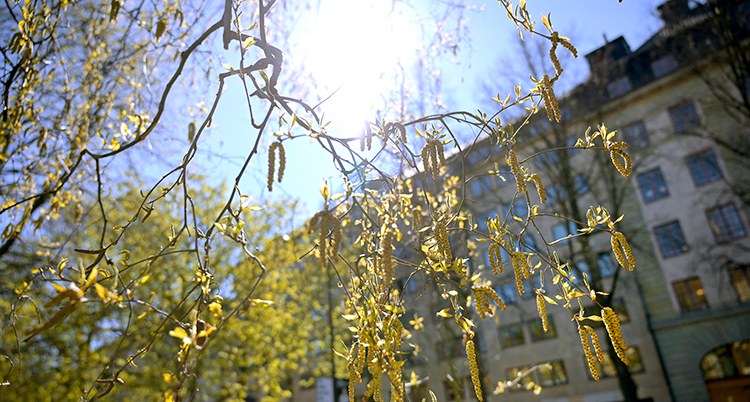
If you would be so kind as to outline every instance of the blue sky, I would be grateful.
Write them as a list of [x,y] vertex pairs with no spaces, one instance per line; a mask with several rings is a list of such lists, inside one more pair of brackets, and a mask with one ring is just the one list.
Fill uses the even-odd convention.
[[[622,35],[634,50],[662,26],[655,10],[662,1],[644,0],[583,0],[526,0],[532,17],[537,18],[539,28],[544,30],[541,20],[542,13],[551,12],[551,20],[555,28],[561,35],[570,37],[579,51],[579,57],[566,70],[574,79],[583,80],[588,73],[584,55],[605,44],[605,38],[612,40]],[[496,94],[483,92],[482,83],[503,72],[504,64],[514,61],[513,51],[517,36],[516,30],[496,1],[484,0],[476,3],[481,7],[468,13],[469,36],[461,51],[442,73],[445,102],[450,110],[475,110]],[[320,178],[328,176],[335,182],[339,182],[329,155],[325,153],[311,140],[302,139],[284,142],[289,156],[288,169],[282,183],[276,185],[273,193],[269,194],[267,189],[253,195],[257,198],[285,195],[301,199],[307,203],[310,213],[322,205],[319,189]],[[220,153],[239,156],[249,151],[243,147],[236,147],[237,140],[242,143],[251,136],[246,117],[237,117],[247,113],[241,93],[235,85],[228,88],[227,96],[220,108],[221,112],[215,120],[218,125],[217,136],[225,141],[218,148]],[[350,49],[343,49],[343,53],[356,56],[348,59],[362,58],[356,52],[371,45],[368,40],[380,46],[381,42],[395,39],[400,52],[408,52],[398,38],[407,35],[409,31],[383,31],[372,33],[372,25],[356,22],[356,17],[348,29],[356,30],[359,25],[369,28],[355,41],[338,31],[324,31],[312,36],[333,35],[327,42],[332,41],[337,47],[356,46]],[[323,80],[341,79],[345,89],[350,88],[353,92],[339,91],[324,108],[328,108],[327,114],[333,121],[330,134],[347,137],[357,135],[350,127],[337,123],[337,113],[347,114],[336,108],[351,107],[352,93],[372,89],[363,85],[370,79],[348,78],[322,70],[316,76]],[[242,189],[265,188],[265,173],[244,178]],[[227,172],[228,181],[241,161],[236,158],[218,162],[217,170]],[[253,163],[256,171],[265,172],[266,156],[264,152]],[[343,72],[347,69],[361,70],[359,65],[345,66]],[[495,92],[508,93],[513,88],[498,88]],[[326,64],[316,67],[313,59],[310,63],[315,68],[325,68]],[[266,150],[270,137],[262,148]],[[372,20],[372,14],[364,17]],[[348,10],[349,15],[357,10]],[[339,86],[338,81],[330,86]]]

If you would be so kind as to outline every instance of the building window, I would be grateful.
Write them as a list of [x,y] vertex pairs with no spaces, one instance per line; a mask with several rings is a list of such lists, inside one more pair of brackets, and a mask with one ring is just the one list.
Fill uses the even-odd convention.
[[688,157],[687,162],[692,177],[696,186],[700,186],[719,180],[723,177],[716,158],[715,154],[712,149],[706,150]]
[[693,277],[684,280],[673,282],[673,288],[677,297],[682,312],[685,313],[698,310],[707,309],[708,305],[705,296],[705,291],[698,277]]
[[678,68],[678,63],[672,55],[667,55],[651,63],[651,68],[655,78],[659,78],[664,76],[672,72]]
[[547,333],[544,331],[542,323],[540,318],[536,318],[528,321],[528,325],[530,330],[531,336],[531,340],[534,342],[543,340],[548,339],[556,338],[557,336],[554,320],[552,315],[548,315],[547,319],[548,329]]
[[500,285],[493,288],[496,292],[505,303],[508,304],[516,303],[517,299],[516,300],[517,289],[516,285],[508,283],[509,284]]
[[632,89],[632,84],[627,76],[623,76],[611,82],[607,85],[607,89],[611,100],[612,99],[619,97],[631,91]]
[[[607,378],[617,378],[617,373],[615,365],[610,356],[609,353],[604,353],[604,363],[600,364],[598,360],[594,358],[595,365],[600,378],[600,379]],[[630,363],[627,367],[629,372],[632,374],[644,372],[644,368],[642,360],[636,346],[629,346],[624,352]],[[588,368],[588,363],[584,360],[584,365]],[[589,379],[593,380],[590,371],[589,373]]]
[[642,121],[626,127],[623,130],[625,140],[633,151],[644,148],[650,144],[648,134],[645,127],[645,125]]
[[746,302],[750,301],[750,266],[746,265],[746,266],[737,267],[729,270],[730,278],[733,286],[738,296],[740,302]]
[[566,222],[568,223],[563,223],[556,225],[552,227],[553,237],[556,240],[563,239],[557,243],[559,244],[565,243],[570,240],[564,238],[568,236],[577,234],[577,228],[575,223],[571,222]]
[[687,252],[689,249],[686,243],[678,221],[674,221],[654,228],[654,232],[658,242],[662,256],[666,258]]
[[[522,366],[506,369],[506,381],[512,381],[516,379],[531,369],[529,365]],[[532,380],[531,375],[525,375],[519,382],[516,386],[511,388],[511,391],[526,390],[527,386],[531,387]]]
[[550,386],[567,384],[568,381],[566,372],[562,360],[555,360],[557,361],[552,361],[546,364],[541,364],[538,370],[539,382],[543,386]]
[[750,375],[750,339],[726,344],[716,348],[704,356],[701,362],[701,370],[705,380],[712,380],[744,376]]
[[524,337],[521,323],[517,323],[515,324],[507,325],[499,328],[500,341],[502,348],[506,348],[514,346],[524,344]]
[[638,175],[637,178],[640,189],[645,202],[651,202],[668,196],[669,194],[665,181],[659,168]]
[[728,204],[707,211],[708,222],[717,242],[721,243],[744,237],[747,233],[740,217],[739,213],[734,204]]
[[700,125],[700,119],[693,103],[688,101],[678,105],[669,109],[669,113],[676,133],[684,133],[691,129]]

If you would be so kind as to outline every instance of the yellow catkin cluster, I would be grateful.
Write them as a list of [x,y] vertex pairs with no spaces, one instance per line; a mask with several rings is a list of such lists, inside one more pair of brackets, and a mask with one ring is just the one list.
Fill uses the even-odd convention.
[[445,164],[444,150],[442,142],[437,139],[433,139],[424,145],[421,151],[421,155],[423,163],[423,166],[425,173],[431,169],[434,180],[437,181],[439,177],[439,166],[444,166]]
[[330,231],[332,234],[332,239],[330,243],[330,247],[333,261],[338,261],[338,252],[342,237],[342,232],[339,220],[329,211],[320,211],[311,218],[308,228],[308,234],[312,234],[319,221],[320,223],[319,242],[318,247],[322,267],[327,267],[327,259],[328,245],[326,240]]
[[590,337],[596,353],[597,358],[602,365],[604,362],[604,356],[600,344],[598,337],[594,329],[586,325],[585,328],[588,333]]
[[594,379],[598,381],[599,377],[596,367],[593,355],[590,349],[587,333],[583,326],[578,326],[579,334],[580,338],[584,351],[587,362],[591,373]]
[[570,51],[573,56],[577,58],[577,50],[566,38],[558,36],[560,35],[556,31],[551,33],[550,40],[552,44],[550,51],[550,58],[556,71],[555,75],[551,81],[554,83],[559,77],[563,71],[558,58],[555,52],[559,43],[561,45],[569,51]]
[[544,332],[548,332],[547,316],[546,307],[544,299],[541,293],[539,291],[536,298],[538,313],[541,320]]
[[359,377],[359,373],[357,373],[356,369],[353,364],[349,364],[349,381],[348,388],[349,398],[349,402],[355,402],[354,391],[355,381],[361,382],[361,377]]
[[500,250],[500,245],[496,243],[492,243],[489,247],[488,252],[489,256],[489,260],[494,274],[498,275],[503,272],[503,267],[502,254]]
[[531,280],[531,273],[529,269],[528,260],[527,258],[522,252],[518,251],[517,253],[521,267],[521,269],[523,276],[525,280]]
[[452,255],[447,229],[443,223],[441,221],[435,225],[434,231],[439,251],[444,257],[449,264],[453,260]]
[[466,350],[467,356],[469,360],[472,381],[477,398],[481,402],[483,401],[483,397],[481,389],[481,385],[479,376],[479,372],[475,350],[475,346],[473,340],[469,339],[466,344]]
[[545,74],[542,78],[542,80],[539,85],[539,90],[542,96],[549,121],[561,122],[561,116],[557,99],[552,86],[549,76]]
[[537,188],[539,197],[542,204],[545,204],[547,200],[547,196],[545,188],[541,179],[539,175],[535,173],[531,175],[531,180],[533,180]]
[[511,257],[512,263],[517,286],[520,296],[524,296],[524,289],[522,279],[521,265],[519,256],[517,252],[512,252]]
[[611,243],[613,251],[619,264],[624,268],[626,268],[632,271],[635,266],[635,261],[633,256],[632,251],[625,237],[622,233],[618,232],[613,232],[611,239]]
[[412,209],[412,229],[416,232],[418,232],[421,228],[421,211],[417,208],[416,207]]
[[[631,172],[631,159],[629,154],[620,148],[615,147],[610,149],[610,156],[615,167],[623,176],[627,178]],[[617,157],[618,155],[621,156],[625,163],[624,167]]]
[[486,286],[479,286],[475,288],[475,292],[479,291],[478,292],[490,297],[502,310],[506,310],[506,305],[493,288]]
[[515,177],[517,185],[517,189],[518,193],[525,193],[527,190],[523,172],[519,163],[517,155],[514,149],[510,149],[508,156],[508,162],[511,168],[511,172]]
[[602,318],[605,324],[605,327],[609,335],[616,353],[621,360],[627,365],[629,362],[623,351],[627,348],[622,337],[619,320],[615,312],[609,307],[602,308]]
[[390,286],[392,281],[394,268],[393,255],[393,245],[392,247],[393,235],[392,230],[389,226],[385,232],[383,238],[381,242],[381,253],[383,261],[383,283],[386,288]]
[[272,191],[273,187],[275,164],[275,152],[278,148],[279,158],[278,183],[282,182],[283,174],[284,174],[286,161],[285,150],[281,142],[278,141],[271,144],[269,148],[268,157],[268,190]]
[[493,314],[489,304],[489,302],[485,294],[477,289],[474,289],[474,300],[476,307],[477,312],[482,319],[486,318],[488,316],[492,316]]

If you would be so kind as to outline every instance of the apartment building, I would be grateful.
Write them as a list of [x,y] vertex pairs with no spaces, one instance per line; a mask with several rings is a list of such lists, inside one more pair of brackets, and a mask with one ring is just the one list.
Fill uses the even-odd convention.
[[[725,57],[737,49],[747,53],[750,1],[724,1],[693,4],[685,0],[669,0],[657,8],[665,26],[635,51],[620,37],[585,56],[591,69],[590,77],[561,100],[562,123],[550,124],[543,112],[532,117],[518,139],[519,158],[525,158],[551,146],[572,147],[588,128],[603,123],[631,145],[633,171],[628,181],[617,176],[607,154],[569,149],[537,155],[526,164],[546,182],[549,201],[538,210],[549,218],[535,220],[540,232],[528,231],[524,236],[525,247],[535,248],[552,242],[559,255],[580,273],[596,276],[603,290],[612,293],[612,305],[620,317],[631,363],[629,370],[642,400],[667,401],[750,401],[750,254],[748,186],[750,137],[750,113],[742,115],[743,90],[750,93],[750,86],[730,85],[733,72]],[[594,381],[589,374],[571,312],[549,308],[550,331],[542,332],[533,297],[519,297],[512,274],[507,274],[493,280],[493,286],[509,307],[488,320],[477,320],[478,347],[487,390],[540,363],[550,362],[525,379],[544,386],[541,395],[511,390],[485,397],[490,401],[614,401],[623,400],[613,362],[600,366],[601,381]],[[430,380],[412,388],[414,400],[421,400],[428,387],[437,393],[439,401],[470,400],[474,397],[459,332],[452,332],[450,323],[434,315],[437,292],[416,277],[407,285],[405,295],[416,309],[405,313],[405,322],[415,314],[426,317],[425,331],[413,335],[437,341],[434,350],[424,350],[406,369]],[[526,200],[514,199],[515,185],[501,174],[487,174],[496,163],[505,168],[504,150],[485,139],[464,156],[467,183],[465,196],[476,223],[496,214],[501,217],[526,217]],[[577,225],[553,215],[584,217],[589,204],[606,206],[614,216],[626,215],[618,229],[626,235],[634,249],[637,267],[633,273],[617,269],[607,233],[594,233],[583,239],[566,237],[577,232]],[[488,265],[486,243],[477,242],[476,249],[465,254],[473,265]],[[736,43],[727,43],[714,19],[730,10],[729,28]],[[604,329],[595,329],[603,340]],[[539,204],[538,198],[531,196],[532,204]]]

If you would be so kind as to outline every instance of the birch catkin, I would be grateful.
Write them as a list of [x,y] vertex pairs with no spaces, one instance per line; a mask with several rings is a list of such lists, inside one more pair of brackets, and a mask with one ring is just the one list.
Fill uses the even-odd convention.
[[500,250],[500,245],[496,243],[492,243],[489,247],[488,253],[491,266],[494,274],[498,275],[503,272],[503,267],[502,254]]
[[525,180],[524,179],[524,175],[521,167],[516,153],[514,149],[510,149],[508,157],[508,161],[511,168],[511,172],[515,177],[517,185],[517,189],[518,193],[525,193],[527,189]]
[[621,331],[618,317],[614,311],[609,307],[602,308],[602,318],[605,324],[606,329],[612,342],[612,344],[618,357],[628,366],[629,362],[623,351],[628,348],[627,347],[624,342]]
[[512,263],[517,286],[520,296],[524,296],[524,289],[522,279],[522,275],[519,257],[517,252],[512,252],[511,257]]
[[384,274],[383,281],[386,288],[390,286],[392,281],[394,265],[393,260],[393,249],[392,245],[393,235],[392,230],[389,226],[385,232],[383,238],[381,242],[381,253],[383,260],[383,268]]
[[535,173],[531,175],[531,178],[534,182],[537,188],[538,194],[540,198],[541,204],[545,204],[547,200],[547,195],[542,181],[539,175]]
[[593,355],[592,355],[589,344],[586,331],[582,325],[578,327],[580,339],[583,347],[585,356],[591,373],[594,379],[598,381],[599,377],[596,367]]
[[284,147],[281,143],[277,141],[271,144],[269,148],[268,157],[268,190],[272,192],[273,186],[274,177],[275,161],[275,152],[277,148],[279,155],[279,159],[278,182],[280,183],[283,177],[285,169],[286,159]]
[[604,364],[604,357],[600,344],[598,337],[594,329],[588,326],[583,327],[585,328],[591,338],[592,343],[594,347],[597,357],[600,363]]
[[449,264],[453,260],[452,255],[447,229],[443,223],[440,222],[435,225],[434,231],[439,250]]
[[466,348],[467,356],[469,360],[472,381],[477,398],[481,402],[483,401],[483,396],[481,390],[481,385],[479,377],[479,373],[474,343],[471,339],[466,342]]
[[542,321],[543,331],[546,332],[548,331],[547,316],[546,307],[544,299],[541,293],[538,291],[536,298],[538,313],[541,320]]

